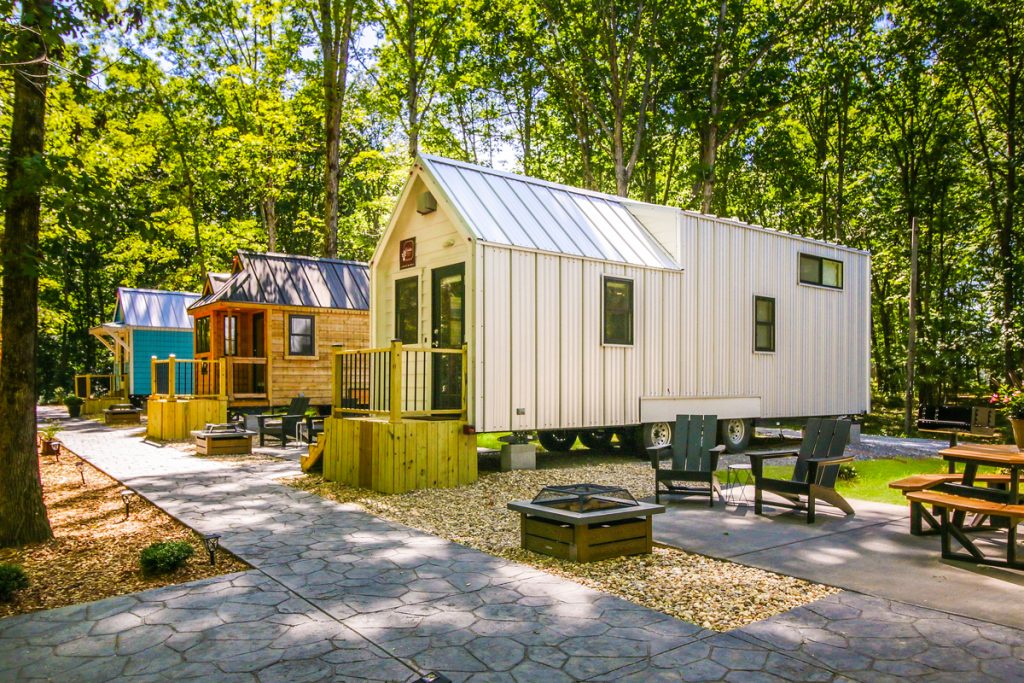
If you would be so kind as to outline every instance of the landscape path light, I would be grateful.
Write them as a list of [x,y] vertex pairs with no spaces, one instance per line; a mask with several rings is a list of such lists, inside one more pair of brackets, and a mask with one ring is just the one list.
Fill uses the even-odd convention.
[[130,501],[137,495],[129,489],[123,489],[120,493],[120,495],[125,507],[125,519],[128,520],[130,513]]
[[81,484],[84,488],[85,484],[84,470],[85,468],[85,462],[81,460],[77,460],[75,463],[75,467],[76,467],[81,477]]
[[215,556],[221,536],[218,534],[206,534],[203,538],[204,545],[209,555],[210,563],[211,566],[215,564]]

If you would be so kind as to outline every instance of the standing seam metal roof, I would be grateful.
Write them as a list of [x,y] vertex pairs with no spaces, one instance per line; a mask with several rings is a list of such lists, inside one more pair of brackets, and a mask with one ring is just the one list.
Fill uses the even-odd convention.
[[636,218],[626,209],[627,199],[578,189],[429,155],[420,155],[420,162],[441,187],[463,217],[476,238],[484,242],[650,267],[680,269],[679,265]]
[[369,310],[369,270],[367,264],[353,261],[272,253],[261,253],[238,251],[238,258],[241,267],[223,284],[214,291],[194,303],[190,308],[196,308],[217,302],[233,302],[304,307]]
[[199,298],[198,294],[170,291],[119,287],[117,291],[117,307],[115,311],[114,322],[130,327],[179,329],[188,330],[192,329],[192,321],[186,310]]

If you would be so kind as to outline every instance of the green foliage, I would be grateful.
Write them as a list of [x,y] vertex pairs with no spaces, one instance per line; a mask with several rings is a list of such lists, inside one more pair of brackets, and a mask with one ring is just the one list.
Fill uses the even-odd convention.
[[26,588],[29,584],[29,580],[23,568],[19,565],[8,563],[0,563],[0,601],[9,601],[14,595],[16,591]]
[[64,397],[62,403],[69,408],[77,406],[79,407],[83,405],[85,401],[84,399],[76,395],[71,394]]
[[53,441],[56,436],[62,429],[62,428],[59,422],[52,420],[41,427],[38,430],[44,441]]
[[839,480],[850,482],[856,480],[859,476],[858,470],[852,465],[841,465],[837,475]]
[[154,575],[170,573],[185,565],[190,557],[194,554],[194,548],[188,543],[184,541],[172,541],[168,542],[156,542],[141,551],[140,562],[144,575]]
[[1024,419],[1024,392],[1021,388],[1008,385],[1004,385],[995,393],[990,397],[990,403],[995,407],[1003,411],[1007,417],[1015,419]]

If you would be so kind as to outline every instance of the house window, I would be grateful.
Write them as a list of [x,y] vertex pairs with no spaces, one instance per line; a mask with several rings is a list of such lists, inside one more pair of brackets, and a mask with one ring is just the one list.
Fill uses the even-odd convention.
[[816,285],[838,289],[843,289],[843,262],[832,259],[805,254],[799,254],[799,283]]
[[633,345],[633,281],[619,278],[605,277],[603,282],[604,290],[603,309],[604,325],[603,343],[607,344],[622,345]]
[[289,356],[315,356],[315,332],[314,317],[310,315],[288,315],[289,337]]
[[775,352],[775,298],[754,296],[754,350],[758,352]]
[[238,320],[238,316],[225,316],[224,321],[224,356],[238,356],[238,339],[237,334]]
[[210,350],[210,317],[202,317],[195,320],[195,328],[194,332],[195,344],[195,353],[208,353]]
[[415,344],[418,340],[418,317],[419,313],[418,290],[418,277],[411,277],[395,281],[395,338],[400,340],[404,344]]

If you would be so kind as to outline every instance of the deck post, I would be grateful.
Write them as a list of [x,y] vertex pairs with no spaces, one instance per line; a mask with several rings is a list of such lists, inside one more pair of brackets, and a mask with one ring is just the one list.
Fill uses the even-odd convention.
[[158,394],[157,371],[157,360],[158,360],[156,355],[151,355],[151,388],[150,393],[151,395]]
[[218,381],[219,385],[218,390],[218,397],[224,400],[227,396],[227,384],[226,359],[219,359],[216,360],[218,368]]
[[168,399],[171,400],[175,399],[176,387],[175,367],[176,359],[175,354],[169,354],[168,361]]
[[334,415],[336,410],[341,407],[341,389],[342,379],[341,374],[340,361],[344,345],[335,343],[332,347],[332,365],[331,369],[332,375],[332,395],[331,414]]
[[402,393],[401,372],[402,360],[401,356],[402,352],[402,342],[397,339],[393,339],[391,343],[390,354],[390,376],[389,409],[390,415],[389,419],[392,424],[397,424],[401,422],[401,414],[402,410],[401,401]]

